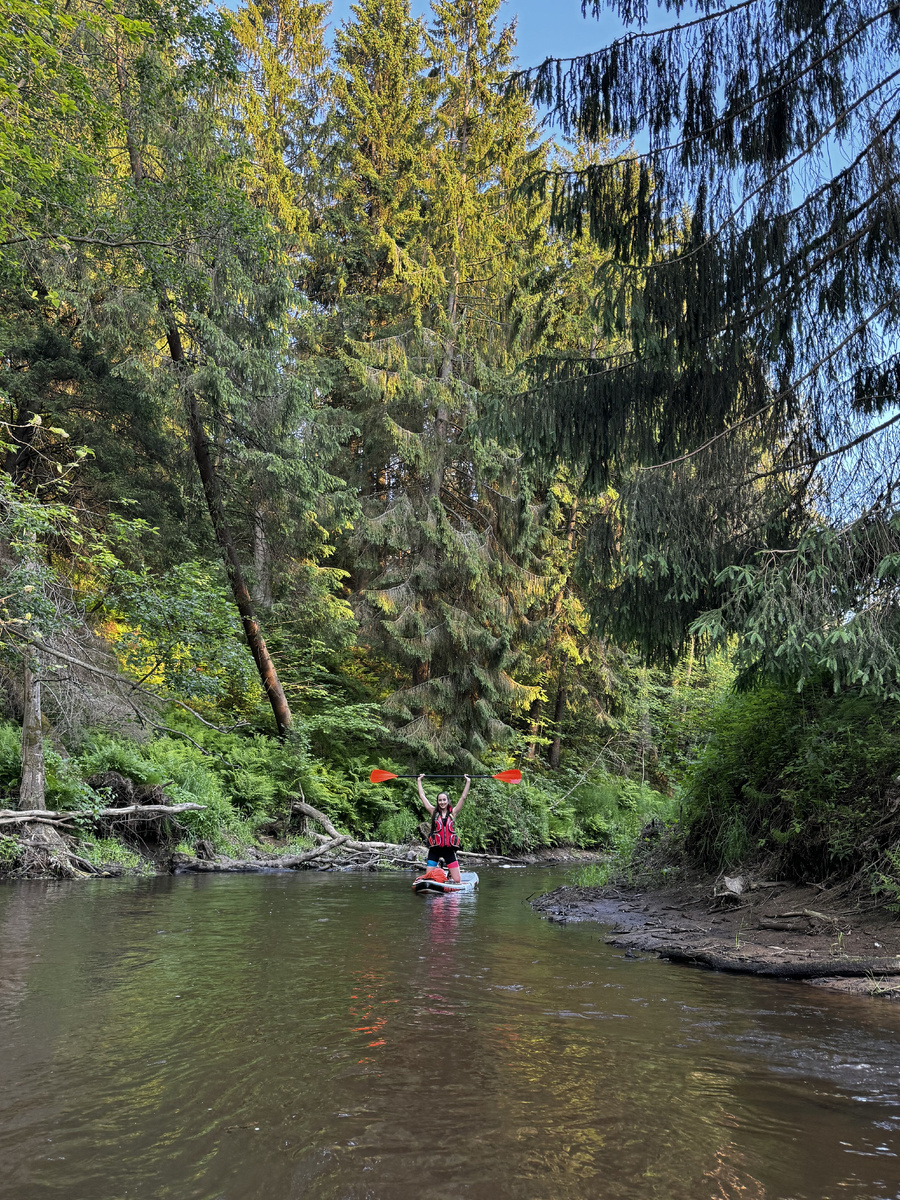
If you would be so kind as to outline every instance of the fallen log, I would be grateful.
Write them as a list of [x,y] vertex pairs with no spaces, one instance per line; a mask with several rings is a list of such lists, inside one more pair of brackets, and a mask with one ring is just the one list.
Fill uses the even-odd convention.
[[878,974],[887,975],[900,975],[900,957],[865,959],[837,959],[776,963],[728,957],[701,950],[690,950],[676,947],[665,950],[659,950],[660,957],[680,964],[704,966],[721,972],[748,974],[762,977],[800,980],[833,977],[855,978]]
[[[293,798],[291,808],[312,818],[321,824],[330,838],[340,836],[336,828],[328,817],[301,799]],[[346,849],[362,851],[391,851],[397,854],[409,853],[410,847],[402,844],[379,842],[360,842],[347,838]],[[476,859],[515,862],[520,860],[499,854],[479,853],[460,850],[458,856]],[[324,839],[324,835],[316,833],[312,835],[316,840]]]
[[205,810],[207,806],[191,802],[171,805],[134,805],[101,809],[65,810],[0,810],[0,825],[33,822],[52,824],[70,821],[76,818],[114,818],[135,815],[143,817],[165,817],[188,811],[198,811]]
[[311,850],[300,855],[276,857],[271,860],[271,865],[292,868],[319,857],[324,853],[340,845],[347,844],[349,840],[349,835],[338,835]]
[[[347,834],[345,838],[345,844],[347,849],[359,852],[384,851],[394,851],[399,852],[406,851],[410,848],[403,845],[383,842],[360,842],[353,840]],[[324,834],[314,833],[313,836],[315,840],[324,842],[329,839]],[[334,836],[340,836],[335,832]]]
[[339,835],[334,838],[311,850],[299,855],[262,857],[251,859],[230,859],[223,856],[211,861],[203,859],[191,859],[184,855],[178,856],[176,870],[200,873],[248,873],[261,871],[294,869],[306,862],[317,858],[347,841],[347,835]]

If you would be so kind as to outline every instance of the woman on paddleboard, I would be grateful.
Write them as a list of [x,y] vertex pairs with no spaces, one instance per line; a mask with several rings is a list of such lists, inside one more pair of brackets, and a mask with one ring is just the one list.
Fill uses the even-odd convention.
[[437,866],[440,859],[444,859],[444,865],[454,883],[460,883],[460,871],[457,855],[459,844],[459,838],[455,831],[455,821],[463,807],[471,784],[471,777],[465,774],[465,784],[459,800],[451,809],[448,793],[444,792],[439,793],[436,807],[427,799],[422,784],[424,773],[417,776],[417,787],[420,799],[432,819],[431,829],[428,839],[428,850],[426,870]]

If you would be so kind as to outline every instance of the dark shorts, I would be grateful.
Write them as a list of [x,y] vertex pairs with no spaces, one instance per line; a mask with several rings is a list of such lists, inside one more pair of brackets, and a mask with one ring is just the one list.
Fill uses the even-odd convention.
[[426,867],[430,867],[437,866],[439,859],[443,859],[445,869],[455,868],[459,870],[459,864],[457,858],[457,848],[448,846],[428,847]]

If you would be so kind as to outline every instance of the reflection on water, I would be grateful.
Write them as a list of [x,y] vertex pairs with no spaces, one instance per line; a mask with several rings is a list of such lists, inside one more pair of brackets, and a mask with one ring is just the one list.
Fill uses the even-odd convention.
[[407,877],[318,874],[19,885],[0,890],[0,1194],[3,1200],[151,1200],[407,1200],[435,1190],[449,1200],[838,1200],[896,1200],[900,1195],[900,1012],[892,1006],[779,984],[690,971],[652,960],[628,960],[601,942],[596,927],[549,925],[533,915],[524,897],[560,881],[547,871],[483,873],[480,893],[414,898]]

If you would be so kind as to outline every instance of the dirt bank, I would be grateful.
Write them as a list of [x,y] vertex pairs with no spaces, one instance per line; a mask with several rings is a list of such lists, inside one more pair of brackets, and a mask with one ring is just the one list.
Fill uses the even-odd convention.
[[685,873],[676,884],[655,888],[622,886],[592,887],[564,886],[533,901],[533,908],[553,922],[594,920],[612,927],[606,942],[633,952],[652,952],[674,961],[720,970],[794,980],[855,994],[900,999],[900,921],[880,907],[841,888],[802,887],[795,884],[750,877],[717,878]]

